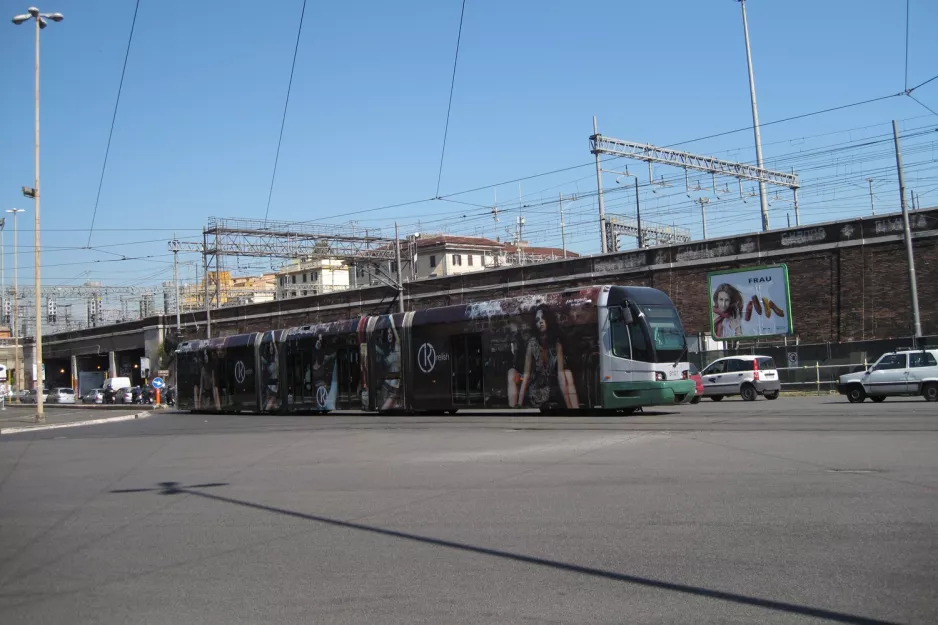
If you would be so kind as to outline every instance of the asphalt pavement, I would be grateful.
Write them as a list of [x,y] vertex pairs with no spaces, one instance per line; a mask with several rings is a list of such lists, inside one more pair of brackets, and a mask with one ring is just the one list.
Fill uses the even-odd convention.
[[854,405],[827,395],[747,403],[727,400],[621,417],[560,417],[483,411],[424,417],[349,414],[318,416],[219,416],[161,413],[142,420],[0,436],[0,622],[19,623],[710,623],[936,623],[938,615],[938,406],[916,399]]
[[20,433],[24,431],[37,432],[41,430],[92,425],[128,420],[143,416],[151,410],[153,406],[131,405],[88,405],[80,404],[66,405],[48,404],[43,406],[44,413],[42,422],[36,422],[37,408],[35,404],[7,404],[0,413],[0,435]]

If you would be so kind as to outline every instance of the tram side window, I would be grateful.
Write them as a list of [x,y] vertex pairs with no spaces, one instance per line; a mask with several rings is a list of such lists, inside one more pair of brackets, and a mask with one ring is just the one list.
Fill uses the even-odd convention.
[[615,356],[646,362],[653,362],[652,353],[646,335],[641,326],[637,322],[627,326],[623,320],[616,320],[611,322],[612,332],[613,352]]

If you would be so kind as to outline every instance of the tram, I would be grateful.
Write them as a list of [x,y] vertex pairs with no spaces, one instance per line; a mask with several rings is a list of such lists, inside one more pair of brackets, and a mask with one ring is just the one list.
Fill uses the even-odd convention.
[[531,295],[323,323],[181,343],[177,351],[177,408],[197,412],[322,413],[337,410],[360,410],[378,412],[438,413],[474,408],[503,409],[536,408],[544,412],[597,411],[631,412],[640,407],[690,402],[696,385],[689,377],[685,336],[678,312],[666,294],[653,288],[626,286],[590,286],[555,293]]

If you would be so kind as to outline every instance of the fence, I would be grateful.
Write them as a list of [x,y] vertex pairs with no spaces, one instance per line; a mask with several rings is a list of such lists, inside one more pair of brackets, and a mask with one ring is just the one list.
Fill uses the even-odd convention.
[[927,346],[938,346],[938,336],[930,336],[915,342],[911,337],[889,340],[860,341],[847,343],[795,344],[728,344],[724,350],[691,353],[688,358],[701,369],[717,358],[735,355],[759,355],[771,357],[775,360],[783,390],[815,391],[819,393],[835,391],[841,375],[861,371],[873,363],[884,353],[896,350]]

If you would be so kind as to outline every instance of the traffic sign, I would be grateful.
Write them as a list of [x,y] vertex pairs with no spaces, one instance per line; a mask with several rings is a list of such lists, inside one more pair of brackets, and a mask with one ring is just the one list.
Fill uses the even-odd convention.
[[165,385],[164,380],[160,377],[154,377],[151,382],[152,387],[156,389],[162,389]]

